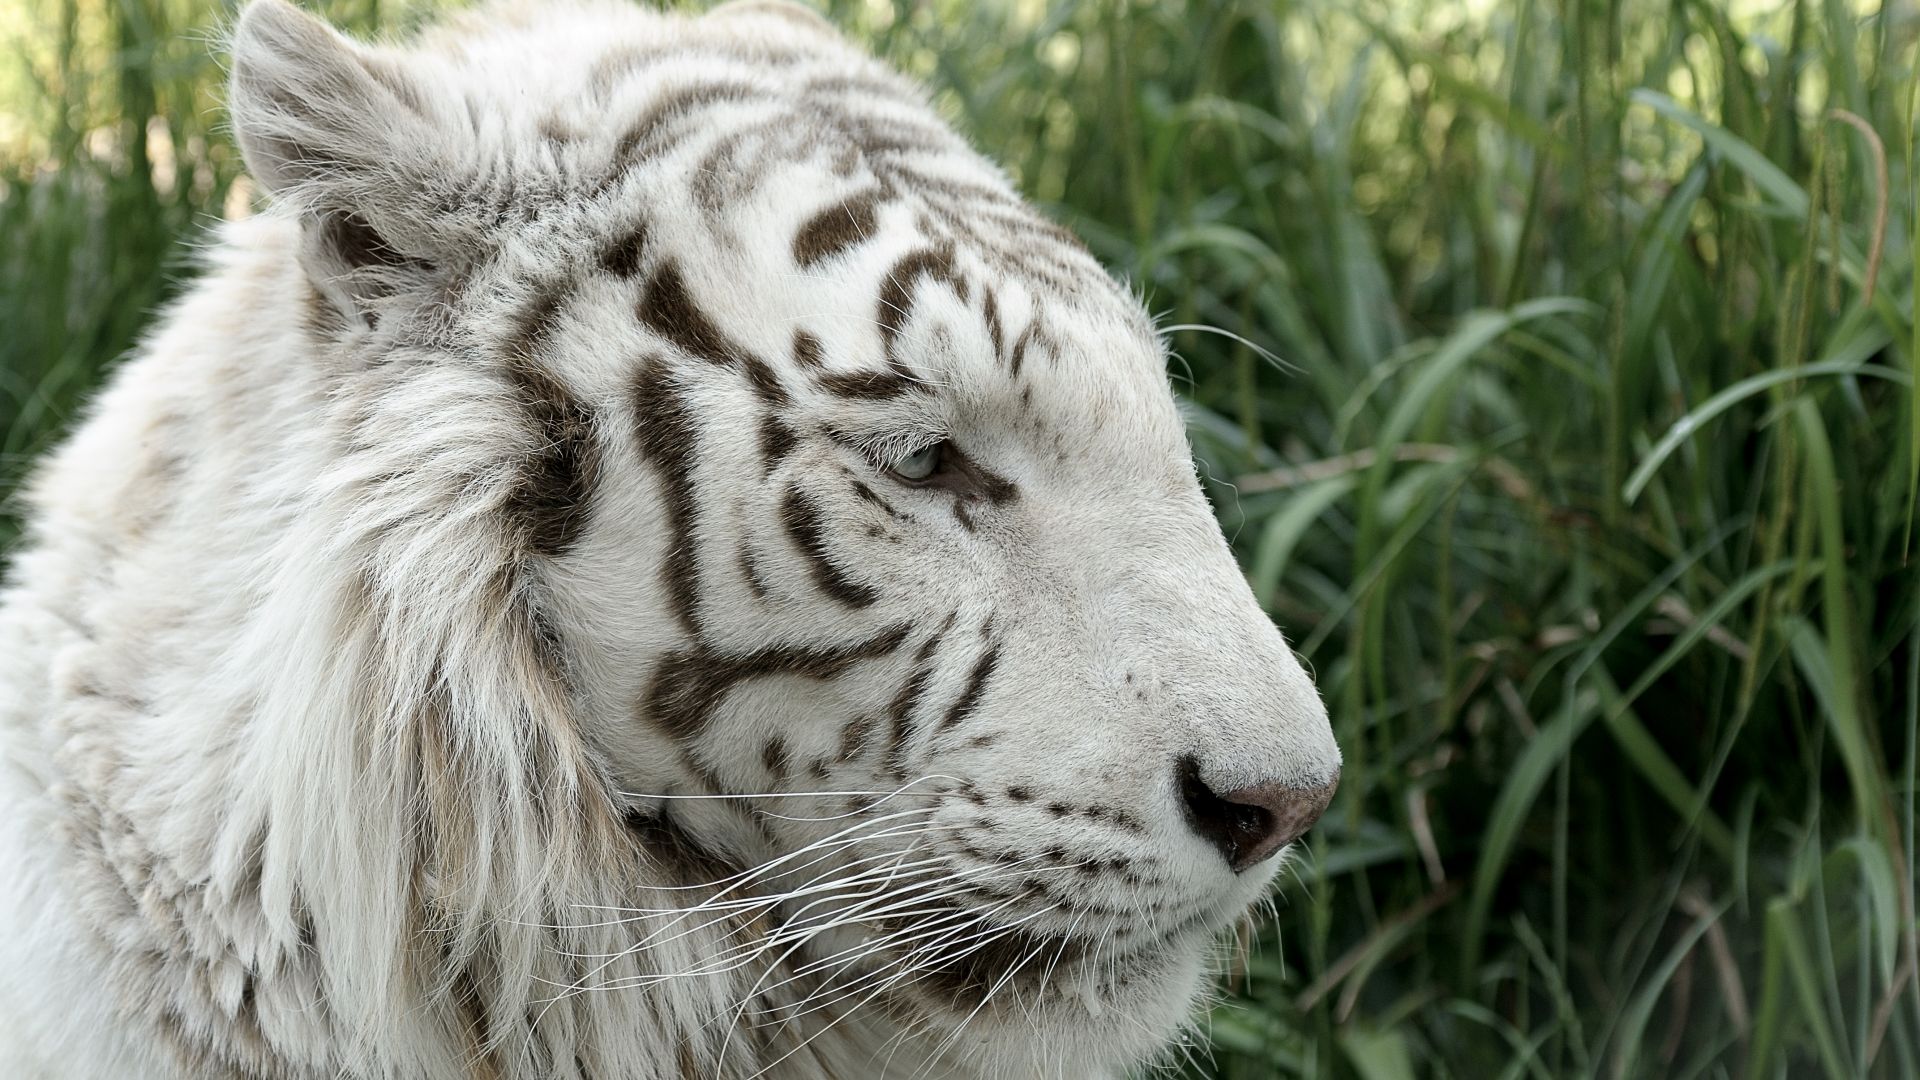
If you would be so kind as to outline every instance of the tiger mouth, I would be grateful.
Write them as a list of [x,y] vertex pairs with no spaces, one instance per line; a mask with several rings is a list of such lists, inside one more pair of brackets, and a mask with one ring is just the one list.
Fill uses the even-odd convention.
[[1013,986],[1032,991],[1044,990],[1050,977],[1072,967],[1091,953],[1092,942],[1083,937],[1030,931],[1022,927],[996,929],[985,943],[955,951],[930,962],[922,977],[912,984],[919,994],[954,1006],[975,1004]]

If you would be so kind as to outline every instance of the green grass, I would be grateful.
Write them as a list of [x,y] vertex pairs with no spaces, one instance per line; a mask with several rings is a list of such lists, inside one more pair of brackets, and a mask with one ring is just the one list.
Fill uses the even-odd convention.
[[[1340,795],[1270,922],[1256,932],[1193,1073],[1231,1077],[1735,1077],[1920,1075],[1920,982],[1915,981],[1914,800],[1920,693],[1920,577],[1910,560],[1920,455],[1914,153],[1916,22],[1840,3],[1503,2],[872,3],[834,2],[835,20],[940,88],[942,107],[1147,297],[1171,332],[1198,456],[1258,593],[1317,673],[1348,760]],[[23,31],[43,89],[0,75],[0,113],[28,118],[0,136],[0,415],[9,469],[48,440],[170,289],[185,246],[225,202],[237,165],[220,138],[202,36],[219,11],[200,0],[71,0],[0,18]],[[174,169],[126,149],[151,115],[170,132]],[[363,28],[410,17],[363,1],[330,9]]]

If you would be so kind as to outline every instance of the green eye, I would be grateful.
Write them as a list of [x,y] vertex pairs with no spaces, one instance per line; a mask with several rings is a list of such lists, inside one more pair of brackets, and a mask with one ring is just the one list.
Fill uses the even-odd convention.
[[893,462],[889,467],[889,471],[904,480],[917,482],[926,480],[939,470],[942,460],[943,442],[937,442]]

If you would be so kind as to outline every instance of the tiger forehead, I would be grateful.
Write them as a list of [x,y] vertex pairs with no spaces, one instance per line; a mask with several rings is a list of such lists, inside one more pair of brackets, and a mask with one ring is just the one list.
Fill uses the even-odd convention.
[[921,89],[842,40],[825,25],[774,5],[752,5],[696,19],[626,7],[509,8],[474,17],[391,60],[420,68],[453,95],[478,141],[499,145],[505,159],[477,201],[492,202],[500,220],[550,219],[561,233],[574,232],[599,213],[661,202],[708,232],[702,243],[762,243],[767,223],[742,220],[765,208],[807,217],[784,223],[798,265],[819,266],[871,231],[881,206],[910,201],[917,224],[966,244],[1002,274],[1020,274],[1059,294],[1113,290],[1113,282],[1074,236],[1040,215],[927,104]]
[[[506,185],[515,198],[562,202],[509,216],[526,223],[519,241],[502,244],[475,313],[483,323],[512,325],[500,347],[578,370],[580,364],[541,346],[573,315],[603,336],[623,322],[693,358],[736,369],[770,408],[786,408],[785,394],[816,390],[847,411],[894,416],[948,414],[1043,417],[1059,425],[1101,421],[1127,410],[1164,422],[1172,413],[1160,348],[1145,312],[1073,235],[1042,216],[928,107],[918,89],[821,27],[762,12],[690,20],[630,9],[594,10],[589,37],[570,32],[563,9],[527,15],[494,39],[463,32],[453,61],[474,71],[499,70],[468,93],[514,98],[506,111],[533,130],[512,167],[545,174]],[[610,391],[634,359],[601,363]],[[582,294],[613,303],[581,304]]]

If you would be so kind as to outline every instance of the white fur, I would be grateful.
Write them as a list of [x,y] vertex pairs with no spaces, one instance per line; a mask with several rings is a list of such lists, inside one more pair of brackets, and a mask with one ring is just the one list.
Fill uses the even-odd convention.
[[[354,45],[275,0],[255,0],[235,34],[235,129],[275,209],[225,229],[204,273],[36,475],[0,618],[0,1073],[52,1077],[1107,1076],[1161,1053],[1205,992],[1208,942],[1263,895],[1279,860],[1238,875],[1183,820],[1174,770],[1190,758],[1215,791],[1274,781],[1329,784],[1340,765],[1317,694],[1244,585],[1194,478],[1159,343],[1136,303],[1078,247],[1056,237],[900,81],[796,8],[757,2],[686,20],[618,6],[497,9],[398,49]],[[604,247],[645,218],[645,278],[671,263],[710,322],[780,379],[798,444],[774,461],[757,450],[766,400],[736,362],[704,361],[635,318],[646,285],[595,268]],[[670,481],[635,432],[635,385],[662,364],[694,426],[698,635],[675,613]],[[531,539],[523,497],[556,446],[522,373],[531,363],[593,418],[591,513],[555,547]],[[821,670],[777,672],[728,686],[679,742],[648,711],[674,656],[721,658],[786,647],[843,649],[899,631],[895,644]],[[964,290],[920,282],[894,347],[932,391],[868,400],[829,392],[794,359],[796,329],[815,335],[831,372],[884,371],[880,298],[907,254],[944,249]],[[989,993],[934,1001],[923,969],[879,951],[883,915],[949,951],[1027,931],[1086,953],[1034,953]],[[1004,505],[888,485],[885,462],[942,436],[1020,492]],[[869,235],[822,267],[796,267],[792,237],[816,212],[880,182],[893,185]],[[660,153],[611,170],[622,137],[679,88],[745,86],[740,101],[705,102]],[[873,591],[871,604],[833,603],[782,514],[795,491],[815,509],[829,567]],[[899,752],[843,752],[857,719],[886,716],[926,666]],[[846,153],[844,123],[873,123],[925,141],[888,159]],[[810,79],[853,77],[819,128],[795,107]],[[538,342],[512,352],[536,295],[565,286]],[[747,878],[732,892],[709,887],[689,851]],[[1041,327],[1016,378],[1005,359],[1021,326]],[[891,516],[853,494],[856,479],[905,511]],[[981,313],[991,286],[1001,340]]]

